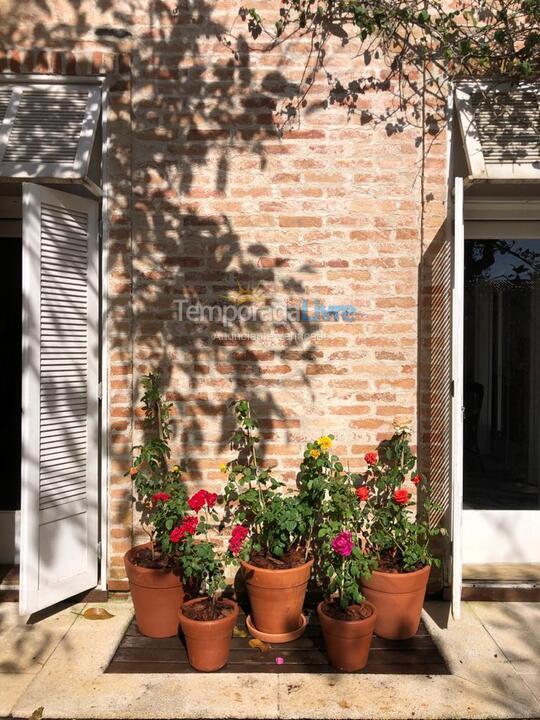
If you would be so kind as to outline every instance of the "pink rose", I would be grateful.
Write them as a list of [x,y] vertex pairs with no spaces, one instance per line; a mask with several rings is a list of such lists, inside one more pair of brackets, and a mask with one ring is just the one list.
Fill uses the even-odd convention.
[[345,557],[350,556],[354,547],[354,543],[352,539],[352,533],[345,531],[341,531],[333,540],[331,544],[332,549],[341,556]]

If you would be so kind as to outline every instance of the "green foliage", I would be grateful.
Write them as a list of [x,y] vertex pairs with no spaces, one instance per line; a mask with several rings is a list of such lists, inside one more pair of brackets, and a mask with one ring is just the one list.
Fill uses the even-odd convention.
[[309,553],[314,544],[323,520],[323,504],[329,492],[329,486],[343,473],[343,466],[338,457],[330,453],[334,437],[333,435],[327,435],[307,444],[297,477],[297,485],[299,489],[299,499],[303,507],[307,524],[306,543]]
[[[143,444],[134,446],[132,465],[129,473],[133,479],[134,498],[141,513],[141,524],[149,536],[152,543],[159,545],[164,553],[168,553],[170,549],[168,538],[169,531],[187,511],[187,499],[181,476],[181,467],[177,465],[169,467],[171,453],[169,442],[171,435],[170,409],[172,404],[163,401],[158,374],[151,373],[141,378],[144,391],[141,401],[144,413],[144,426],[147,436]],[[169,497],[166,501],[155,497],[161,494]]]
[[[366,504],[370,519],[365,528],[365,533],[368,549],[375,554],[380,564],[393,566],[405,571],[411,571],[425,565],[440,566],[440,560],[434,557],[429,547],[431,538],[443,532],[439,528],[431,527],[428,519],[430,511],[436,509],[429,496],[425,478],[416,471],[416,458],[410,448],[410,430],[404,426],[396,426],[396,430],[390,439],[383,441],[378,448],[378,453],[367,453],[376,457],[376,462],[368,462],[368,470],[363,479],[370,492],[370,497]],[[410,481],[417,486],[417,512],[413,511],[412,495],[407,488],[406,481]]]
[[259,552],[278,559],[289,550],[303,547],[307,528],[306,505],[301,502],[297,494],[287,493],[283,482],[277,480],[268,469],[262,468],[256,453],[256,446],[259,441],[258,425],[247,400],[240,400],[234,403],[234,409],[237,425],[231,439],[231,447],[237,454],[236,459],[228,463],[224,469],[227,475],[227,480],[223,493],[227,521],[244,526],[249,530],[249,536],[242,547],[240,557],[247,559],[251,551]]
[[382,50],[399,59],[402,65],[418,66],[427,63],[438,68],[443,61],[445,73],[449,76],[484,76],[527,77],[540,72],[540,0],[472,0],[459,8],[448,10],[440,0],[427,0],[421,4],[413,0],[282,0],[274,30],[265,27],[262,16],[253,8],[240,8],[240,16],[248,22],[248,29],[254,38],[264,33],[278,43],[282,38],[308,34],[312,36],[312,47],[321,52],[328,37],[335,34],[347,43],[356,35],[362,40],[377,40]]
[[[432,97],[438,93],[440,103],[444,105],[447,94],[446,80],[466,77],[519,80],[540,75],[540,0],[471,0],[452,10],[440,0],[347,0],[282,0],[279,6],[279,19],[275,23],[275,11],[266,24],[262,14],[253,8],[241,7],[239,15],[247,22],[249,31],[254,38],[263,35],[268,41],[266,49],[306,36],[310,50],[306,53],[305,84],[297,104],[291,102],[287,108],[287,117],[294,116],[305,104],[305,98],[318,70],[324,68],[328,42],[335,37],[345,46],[357,37],[362,44],[363,51],[351,43],[351,56],[363,55],[368,66],[374,56],[385,60],[389,76],[378,80],[369,71],[364,78],[352,79],[345,85],[327,68],[324,73],[331,86],[330,102],[339,102],[354,107],[354,102],[366,89],[390,89],[390,77],[396,77],[402,106],[412,110],[412,118],[419,120],[418,98],[425,91]],[[425,116],[426,128],[433,133],[432,118]],[[424,91],[417,78],[424,77]]]
[[202,540],[195,536],[189,536],[181,546],[179,557],[183,578],[189,582],[194,581],[198,594],[210,597],[215,600],[216,596],[226,585],[223,560],[213,544],[207,539]]

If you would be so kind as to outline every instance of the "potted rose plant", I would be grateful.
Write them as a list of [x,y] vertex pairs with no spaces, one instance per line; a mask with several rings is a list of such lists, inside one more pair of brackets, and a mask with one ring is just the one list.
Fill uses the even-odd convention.
[[217,671],[227,663],[229,655],[232,635],[239,613],[238,605],[233,600],[222,597],[222,592],[226,585],[224,571],[224,559],[210,539],[208,533],[211,522],[216,526],[219,519],[215,509],[217,495],[200,489],[188,501],[192,513],[183,518],[180,524],[173,528],[169,535],[172,554],[178,558],[185,581],[190,583],[195,597],[184,603],[178,610],[179,623],[185,638],[189,662],[195,669],[204,672]]
[[313,561],[306,540],[308,528],[309,507],[299,499],[298,493],[287,493],[282,482],[277,480],[268,469],[262,468],[256,453],[256,445],[259,439],[257,423],[246,400],[240,400],[233,405],[238,426],[232,437],[231,446],[237,453],[237,458],[221,468],[228,475],[223,494],[227,522],[233,525],[229,545],[229,560],[239,559],[242,569],[250,602],[251,614],[247,619],[248,629],[256,638],[270,642],[288,642],[300,636],[305,628],[306,620],[302,613],[303,603]]
[[366,543],[363,533],[366,523],[365,493],[356,489],[353,476],[345,471],[338,457],[329,453],[333,436],[325,436],[312,443],[308,443],[297,479],[300,490],[300,497],[314,508],[309,516],[310,529],[309,538],[315,547],[316,577],[325,598],[318,606],[317,611],[330,663],[338,669],[349,671],[359,670],[367,664],[376,617],[376,610],[362,595],[359,588],[361,578],[369,573],[377,565],[374,557],[366,552]]
[[[368,452],[365,457],[368,469],[362,480],[358,491],[365,494],[370,520],[367,534],[368,548],[377,558],[377,569],[367,578],[362,580],[362,591],[377,609],[376,635],[390,639],[404,639],[415,635],[418,628],[431,566],[440,566],[440,560],[434,557],[430,549],[430,539],[443,531],[429,524],[429,513],[435,506],[430,500],[425,478],[416,470],[416,458],[410,447],[411,431],[407,424],[395,420],[393,436],[379,444],[378,451]],[[412,511],[414,504],[410,490],[414,485],[417,489],[417,514]]]
[[135,611],[137,625],[141,633],[150,637],[169,637],[177,634],[178,626],[177,611],[184,598],[184,591],[178,560],[170,554],[169,532],[187,512],[187,497],[181,478],[181,469],[177,464],[169,468],[170,454],[169,440],[171,435],[170,404],[163,401],[157,374],[149,374],[142,379],[144,391],[142,398],[146,436],[144,443],[133,448],[134,454],[132,466],[129,472],[133,480],[134,499],[141,514],[141,526],[148,535],[149,542],[134,547],[125,554],[124,561]]

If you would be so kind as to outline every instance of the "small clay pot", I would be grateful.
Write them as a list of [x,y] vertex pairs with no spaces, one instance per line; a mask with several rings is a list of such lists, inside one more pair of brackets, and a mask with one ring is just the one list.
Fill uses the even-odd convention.
[[303,625],[302,612],[307,586],[313,563],[312,559],[300,566],[287,569],[266,569],[260,568],[247,562],[241,562],[251,609],[251,621],[256,630],[269,636],[274,635],[281,635],[280,643],[290,641],[298,637],[299,628]]
[[363,579],[361,583],[361,590],[363,594],[377,609],[377,619],[375,627],[376,635],[388,639],[406,639],[414,636],[418,630],[427,585],[429,578],[431,567],[426,566],[419,570],[407,573],[391,573],[375,570],[368,579]]
[[176,636],[178,632],[178,611],[184,600],[184,588],[180,576],[172,570],[155,569],[145,568],[134,564],[133,559],[141,549],[150,548],[151,543],[135,546],[124,555],[124,563],[130,586],[130,590],[135,611],[136,623],[141,634],[149,637],[160,638]]
[[[182,607],[177,614],[186,642],[188,658],[191,666],[195,669],[202,672],[213,672],[218,670],[226,664],[229,657],[232,635],[239,613],[238,605],[230,599],[222,599],[221,602],[231,607],[233,611],[225,617],[217,620],[207,621],[194,620],[185,616]],[[199,597],[184,603],[183,607],[187,607],[204,599]]]
[[351,672],[363,669],[367,665],[378,610],[370,603],[365,601],[361,604],[369,606],[373,614],[368,618],[350,621],[336,619],[326,615],[323,609],[324,602],[319,603],[317,611],[329,661],[332,666],[342,671]]

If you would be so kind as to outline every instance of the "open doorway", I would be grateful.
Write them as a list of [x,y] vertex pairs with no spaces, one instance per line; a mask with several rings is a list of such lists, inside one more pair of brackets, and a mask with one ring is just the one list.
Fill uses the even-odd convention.
[[[535,565],[531,570],[536,577],[540,560],[539,546],[540,470],[537,439],[540,426],[540,390],[538,385],[540,322],[540,204],[538,200],[538,185],[529,183],[499,184],[495,187],[477,182],[465,191],[464,263],[460,271],[464,273],[463,332],[464,347],[463,358],[463,560],[465,578],[486,571],[485,565],[498,575],[502,565]],[[509,570],[504,577],[513,578],[516,571]]]
[[6,451],[3,458],[3,490],[0,494],[0,593],[11,592],[18,583],[19,541],[21,498],[21,393],[22,359],[22,211],[21,183],[0,185],[0,241],[2,246],[3,268],[3,278],[0,284],[0,334],[3,350],[0,356],[0,391],[3,402],[3,428]]

